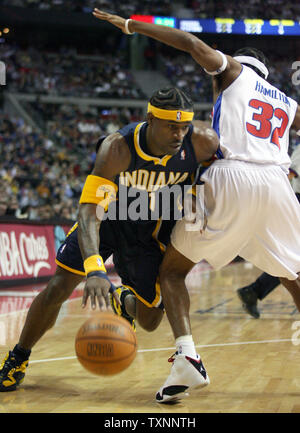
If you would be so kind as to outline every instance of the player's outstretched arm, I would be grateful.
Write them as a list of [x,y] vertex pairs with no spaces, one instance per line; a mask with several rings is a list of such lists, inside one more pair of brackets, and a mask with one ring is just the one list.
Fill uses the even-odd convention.
[[[78,223],[78,239],[84,263],[85,270],[88,276],[82,300],[82,305],[84,308],[90,296],[92,308],[96,308],[96,300],[97,298],[100,309],[105,310],[109,307],[108,291],[112,285],[106,275],[105,267],[99,254],[99,247],[100,243],[99,234],[100,225],[104,214],[108,207],[110,202],[114,200],[117,192],[117,186],[114,182],[116,176],[122,171],[126,170],[130,163],[130,152],[125,140],[118,132],[107,137],[102,143],[98,151],[94,168],[91,174],[87,177],[80,200]],[[117,296],[115,291],[114,296]]]
[[98,19],[107,21],[119,28],[125,33],[132,33],[136,32],[152,38],[164,43],[177,49],[189,53],[199,65],[209,72],[213,72],[219,70],[226,63],[225,68],[228,76],[225,77],[226,87],[237,77],[241,69],[241,65],[230,56],[226,56],[226,61],[224,58],[219,52],[213,49],[195,36],[187,32],[165,26],[131,20],[127,20],[119,16],[110,14],[95,8],[92,14]]

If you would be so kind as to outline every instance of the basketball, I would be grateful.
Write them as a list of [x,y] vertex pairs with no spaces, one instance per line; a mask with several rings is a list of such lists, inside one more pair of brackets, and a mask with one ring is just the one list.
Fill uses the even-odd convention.
[[124,318],[117,316],[113,313],[109,312],[102,312],[95,315],[84,322],[78,331],[75,340],[75,351],[78,359],[82,366],[90,372],[97,375],[112,375],[117,374],[125,370],[133,361],[136,355],[137,347],[136,335],[130,324]]

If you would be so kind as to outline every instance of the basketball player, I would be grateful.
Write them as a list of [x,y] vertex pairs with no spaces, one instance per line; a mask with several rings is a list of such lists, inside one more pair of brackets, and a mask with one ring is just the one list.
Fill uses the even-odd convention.
[[[238,295],[242,302],[243,307],[245,311],[255,318],[260,318],[260,313],[257,304],[258,299],[261,301],[271,293],[274,289],[280,285],[280,279],[266,273],[263,273],[251,284],[237,290]],[[299,202],[300,202],[300,145],[298,145],[291,155],[291,165],[289,169],[289,178],[293,189]]]
[[[136,219],[136,214],[130,215],[129,210],[135,205],[133,192],[138,191],[140,195],[146,192],[147,204],[150,198],[153,205],[153,194],[176,185],[181,193],[184,186],[192,184],[192,179],[200,161],[210,159],[217,149],[219,141],[215,132],[204,124],[193,127],[192,122],[194,114],[191,99],[182,91],[176,88],[168,88],[157,91],[150,100],[146,122],[129,124],[117,132],[110,135],[100,144],[94,168],[91,174],[87,177],[80,200],[78,223],[72,228],[57,253],[57,271],[44,291],[35,298],[30,308],[18,343],[12,351],[8,353],[0,368],[0,391],[15,390],[23,379],[31,350],[44,333],[54,325],[62,304],[71,294],[77,285],[86,277],[82,304],[85,308],[89,297],[93,309],[98,304],[101,311],[110,308],[110,301],[114,311],[133,323],[134,317],[141,327],[148,331],[153,331],[159,324],[163,316],[163,308],[158,277],[160,264],[173,227],[175,223],[175,209],[171,200],[165,219],[162,212],[154,219],[149,218],[149,212],[142,218]],[[116,290],[107,276],[104,263],[111,254],[123,285]],[[109,289],[114,294],[109,298]],[[174,201],[181,198],[179,193]]]
[[288,154],[288,141],[290,127],[300,129],[300,109],[296,102],[266,81],[268,74],[265,56],[256,49],[242,49],[233,58],[213,49],[192,34],[168,27],[125,19],[95,9],[93,13],[96,18],[110,22],[127,34],[140,33],[190,54],[199,65],[209,74],[215,76],[214,85],[216,96],[213,114],[213,126],[220,139],[219,159],[208,168],[203,175],[207,223],[206,229],[198,232],[186,230],[187,224],[184,218],[176,223],[160,269],[160,279],[164,305],[175,339],[176,350],[170,374],[156,396],[157,402],[166,402],[176,399],[192,389],[206,384],[205,377],[197,366],[201,363],[193,341],[189,313],[189,296],[185,284],[186,276],[196,263],[205,259],[216,269],[220,269],[239,255],[269,274],[280,277],[281,281],[290,292],[300,312],[300,206],[292,189],[287,176],[290,160]]

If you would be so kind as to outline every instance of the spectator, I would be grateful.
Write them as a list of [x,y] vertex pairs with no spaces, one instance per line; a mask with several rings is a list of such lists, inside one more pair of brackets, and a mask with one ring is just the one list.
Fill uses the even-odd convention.
[[42,181],[38,186],[36,189],[37,192],[40,198],[45,199],[49,198],[50,196],[50,190],[44,181]]
[[16,218],[18,214],[17,214],[19,207],[18,201],[16,196],[13,196],[9,198],[7,207],[6,214],[8,217],[12,217]]
[[171,0],[146,0],[142,3],[137,0],[133,0],[129,3],[125,2],[121,2],[118,0],[75,0],[77,1],[69,0],[3,0],[4,4],[9,6],[30,7],[42,10],[52,10],[64,12],[76,12],[91,13],[95,6],[96,7],[103,8],[109,12],[129,16],[138,11],[139,14],[144,14],[149,15],[149,14],[170,16],[171,12]]
[[[38,96],[33,103],[24,103],[24,109],[30,113],[44,132],[38,132],[21,118],[9,116],[0,110],[0,150],[1,154],[0,169],[0,187],[1,213],[9,213],[21,218],[27,215],[29,219],[64,218],[73,221],[77,219],[77,210],[78,202],[86,176],[90,172],[96,157],[95,146],[100,136],[109,134],[118,130],[124,124],[144,120],[143,112],[139,109],[101,107],[86,107],[82,109],[72,104],[44,104]],[[125,59],[120,62],[111,56],[108,62],[101,61],[102,57],[90,59],[86,62],[77,62],[75,50],[63,48],[59,53],[43,53],[31,48],[20,50],[13,46],[0,46],[0,54],[9,59],[8,72],[12,79],[12,88],[16,90],[22,89],[27,92],[74,94],[95,96],[95,87],[109,84],[102,93],[119,98],[128,98],[133,99],[141,96],[140,90],[135,85],[131,73],[126,68]],[[211,81],[195,63],[181,54],[168,52],[160,57],[164,72],[173,85],[180,87],[188,87],[194,101],[212,103]],[[293,71],[286,68],[286,61],[282,59],[275,61],[270,73],[270,82],[299,100],[300,86],[293,86],[290,76]],[[196,119],[209,120],[210,110],[196,112]],[[296,134],[291,134],[291,150],[298,144],[299,138]],[[6,203],[6,197],[14,198],[9,209]],[[148,7],[151,2],[144,2]],[[93,82],[98,73],[98,78]]]
[[[32,47],[23,48],[6,44],[0,47],[0,57],[6,58],[7,70],[7,88],[11,91],[46,95],[93,97],[98,96],[116,98],[122,97],[132,99],[144,99],[145,95],[138,86],[128,68],[126,57],[120,52],[117,57],[109,53],[94,56],[90,56],[82,61],[81,57],[71,49],[54,53],[46,52],[41,52]],[[117,45],[111,51],[118,51]]]
[[6,201],[4,200],[6,199],[1,198],[0,201],[0,217],[5,217],[6,215],[7,210],[8,206]]

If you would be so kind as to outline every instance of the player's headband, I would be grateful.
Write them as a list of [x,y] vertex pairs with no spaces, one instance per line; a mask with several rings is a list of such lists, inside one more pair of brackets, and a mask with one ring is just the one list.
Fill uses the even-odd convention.
[[177,122],[187,122],[192,121],[194,116],[194,112],[189,112],[181,110],[173,110],[161,109],[152,105],[148,102],[148,113],[150,112],[156,117],[160,119],[167,120],[171,120]]
[[262,62],[255,58],[250,56],[234,56],[236,57],[232,57],[240,63],[247,64],[245,65],[249,64],[255,67],[263,73],[265,79],[267,79],[269,72],[265,65]]

